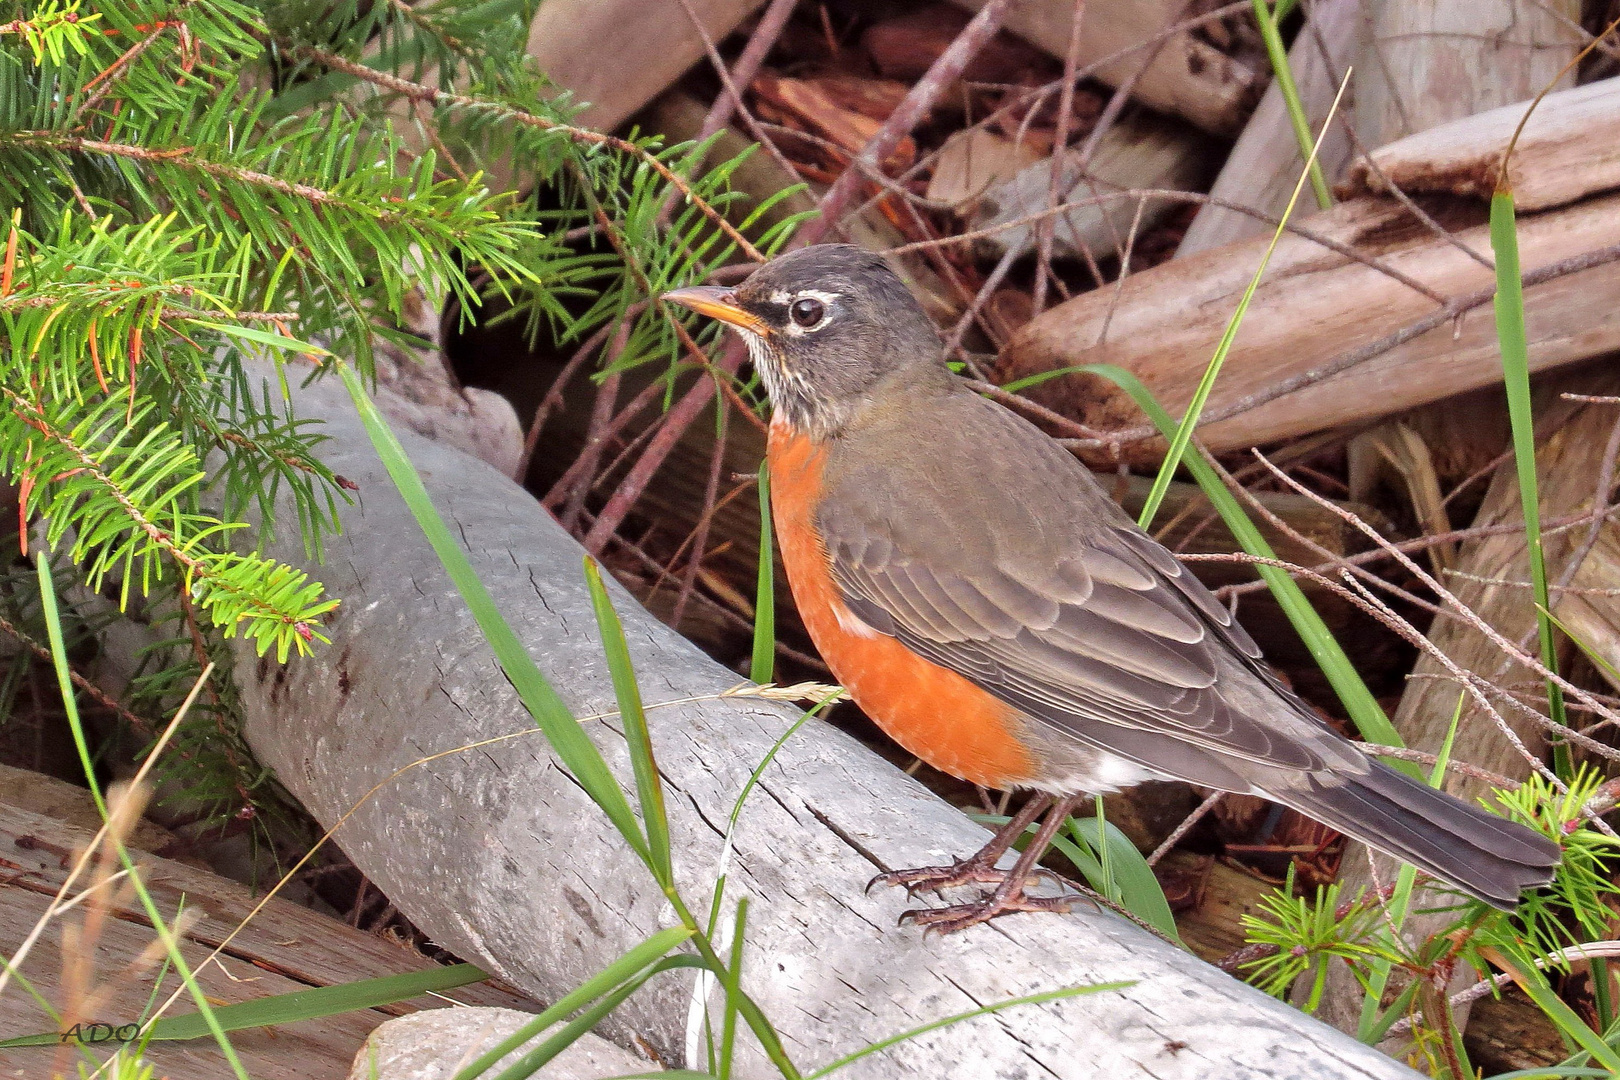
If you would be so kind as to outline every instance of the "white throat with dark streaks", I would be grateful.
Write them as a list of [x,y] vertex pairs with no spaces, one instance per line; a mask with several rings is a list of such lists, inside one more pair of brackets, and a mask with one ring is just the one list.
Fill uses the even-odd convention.
[[819,440],[829,437],[842,425],[843,418],[841,410],[817,399],[803,373],[787,370],[762,336],[749,330],[739,327],[754,367],[760,375],[773,407],[774,420]]

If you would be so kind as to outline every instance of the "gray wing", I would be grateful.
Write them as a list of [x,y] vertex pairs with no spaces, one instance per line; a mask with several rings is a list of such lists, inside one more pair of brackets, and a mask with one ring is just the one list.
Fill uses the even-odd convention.
[[[1263,668],[1257,646],[1213,596],[1169,552],[1127,522],[1079,464],[1053,445],[1072,468],[1045,458],[1051,481],[1016,488],[961,480],[953,507],[949,483],[908,478],[906,514],[889,513],[894,493],[875,475],[830,491],[817,514],[833,576],[852,612],[880,633],[898,638],[919,654],[964,676],[1023,712],[1090,744],[1169,774],[1210,786],[1247,791],[1253,766],[1309,771],[1322,768],[1339,740]],[[986,519],[1035,533],[1033,545],[977,527]],[[1070,500],[1061,511],[1028,500]]]

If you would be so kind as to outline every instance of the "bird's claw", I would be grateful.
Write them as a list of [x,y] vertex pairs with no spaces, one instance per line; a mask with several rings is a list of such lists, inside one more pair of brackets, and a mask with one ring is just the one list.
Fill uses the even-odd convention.
[[897,924],[902,926],[909,922],[922,927],[926,936],[931,933],[943,935],[951,934],[988,921],[1001,915],[1017,912],[1039,911],[1066,914],[1071,911],[1075,896],[1027,897],[1020,892],[1006,897],[989,896],[973,903],[961,904],[933,909],[912,909],[902,913]]

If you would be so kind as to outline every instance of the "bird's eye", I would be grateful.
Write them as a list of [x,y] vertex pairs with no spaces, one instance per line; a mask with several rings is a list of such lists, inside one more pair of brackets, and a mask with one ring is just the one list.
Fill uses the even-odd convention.
[[821,301],[807,296],[794,301],[789,308],[789,314],[794,323],[801,327],[810,328],[820,323],[825,315],[825,304]]

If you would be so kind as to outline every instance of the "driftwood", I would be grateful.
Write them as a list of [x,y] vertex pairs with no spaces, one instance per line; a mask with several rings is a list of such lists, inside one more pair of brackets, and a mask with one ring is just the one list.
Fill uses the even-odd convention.
[[[1434,237],[1393,200],[1363,197],[1306,220],[1307,227],[1386,265],[1449,299],[1480,294],[1474,309],[1321,378],[1317,371],[1436,315],[1436,301],[1384,272],[1298,235],[1283,236],[1208,404],[1200,436],[1215,450],[1240,448],[1396,412],[1500,380],[1500,357],[1488,302],[1494,274],[1452,244]],[[1256,239],[1162,265],[1126,279],[1118,289],[1096,290],[1052,309],[1025,326],[1003,352],[997,374],[1008,379],[1075,364],[1116,363],[1136,373],[1172,413],[1184,409],[1268,242]],[[1525,290],[1531,364],[1536,371],[1620,348],[1620,278],[1606,265],[1553,278]],[[1610,195],[1519,219],[1519,243],[1526,273],[1620,242],[1620,196]],[[1100,377],[1066,376],[1031,389],[1030,396],[1102,431],[1137,430],[1142,422],[1134,401]],[[1438,208],[1463,245],[1489,251],[1483,206],[1470,203]],[[1132,460],[1156,461],[1163,442],[1154,437],[1124,447]],[[1297,389],[1239,412],[1240,403],[1291,379]]]
[[[1137,101],[1161,111],[1177,115],[1214,134],[1235,136],[1263,90],[1267,76],[1184,31],[1170,38],[1139,78],[1132,92]],[[1184,0],[1135,0],[1129,3],[1087,5],[1084,12],[1078,62],[1083,68],[1153,38],[1185,13]],[[1066,56],[1075,5],[1065,2],[1015,3],[1006,19],[1004,27],[1058,57]],[[1140,70],[1148,54],[1143,48],[1103,65],[1094,75],[1101,81],[1115,88]],[[960,6],[975,10],[983,7],[988,0],[952,0]]]
[[[1280,217],[1305,162],[1290,121],[1280,86],[1273,80],[1232,149],[1210,192],[1211,197],[1244,206],[1273,217]],[[1355,53],[1362,24],[1361,0],[1321,0],[1307,8],[1308,23],[1297,36],[1289,54],[1290,68],[1313,131],[1319,131],[1326,120],[1345,69]],[[1177,251],[1179,258],[1271,231],[1263,220],[1210,203],[1200,208]],[[1317,155],[1324,175],[1332,182],[1350,158],[1351,144],[1342,116],[1329,130]]]
[[[228,946],[219,966],[197,967],[261,898],[244,886],[186,864],[134,851],[149,890],[170,924],[182,908],[202,917],[181,933],[181,949],[215,1005],[433,967],[426,958],[304,907],[274,898]],[[446,998],[468,1004],[522,1008],[533,1003],[489,984],[475,984],[393,1005],[232,1035],[233,1044],[251,1075],[261,1080],[341,1080],[366,1034],[391,1016],[442,1006]],[[0,801],[0,847],[6,872],[0,879],[0,955],[11,957],[64,881],[77,851],[92,839],[94,831]],[[92,986],[113,989],[91,1019],[119,1025],[137,1020],[148,1006],[159,969],[156,959],[136,960],[156,937],[137,898],[114,887],[102,895],[119,893],[97,938],[83,942],[93,955]],[[216,1080],[230,1071],[214,1041],[153,1043],[143,1056],[170,1080]],[[93,898],[45,932],[21,970],[37,989],[58,1008],[66,1004],[62,983],[62,924],[78,924],[82,911],[96,907]],[[54,1022],[14,983],[0,999],[0,1032],[5,1038],[51,1030]],[[46,1076],[59,1046],[0,1050],[0,1066],[8,1076]],[[192,1012],[195,1006],[184,993],[169,1015]],[[159,991],[160,1002],[178,985],[171,970]]]
[[[333,822],[380,782],[384,786],[337,834],[346,852],[412,920],[449,949],[548,1001],[574,986],[671,918],[661,896],[606,821],[549,754],[389,482],[334,384],[298,392],[298,412],[328,420],[324,460],[361,487],[319,575],[345,601],[327,628],[334,644],[283,668],[242,648],[238,666],[248,737],[256,752],[323,822]],[[874,871],[937,861],[976,848],[985,832],[830,725],[811,723],[787,741],[742,814],[730,863],[727,899],[750,895],[744,985],[778,1026],[789,1053],[805,1065],[823,1064],[874,1039],[1011,995],[1103,981],[1133,980],[1128,989],[1010,1010],[901,1044],[846,1071],[850,1077],[916,1076],[947,1070],[959,1076],[1357,1077],[1412,1076],[1403,1066],[1234,981],[1116,917],[1083,907],[1070,916],[1026,915],[943,940],[894,926],[908,899],[892,891],[862,892]],[[500,606],[576,716],[604,715],[614,707],[574,543],[510,481],[459,454],[406,436],[405,445]],[[736,679],[614,591],[638,670],[668,799],[680,887],[695,903],[709,894],[730,809],[749,776],[797,714],[767,701],[715,697]],[[628,1000],[603,1033],[654,1048],[671,1063],[684,1060],[692,977],[675,971]],[[631,773],[618,723],[611,717],[584,722],[623,784]],[[514,732],[515,738],[390,775],[428,755]],[[769,1068],[751,1046],[741,1048],[740,1076],[767,1076]],[[297,542],[273,549],[278,557],[304,562]]]
[[[1611,394],[1620,388],[1620,377],[1608,373],[1560,380],[1538,394],[1540,428],[1546,437],[1537,454],[1543,521],[1593,509],[1600,464],[1620,413],[1614,405],[1562,402],[1551,391],[1578,388],[1586,393]],[[1455,571],[1443,581],[1461,603],[1508,639],[1517,642],[1535,631],[1535,607],[1530,590],[1527,545],[1523,533],[1515,532],[1481,538],[1461,547]],[[1462,691],[1444,665],[1427,653],[1421,655],[1392,721],[1409,746],[1436,753],[1450,729]],[[1540,682],[1525,668],[1508,662],[1498,647],[1468,623],[1454,617],[1440,617],[1429,631],[1429,642],[1463,670],[1484,676],[1496,685],[1536,694]],[[1455,744],[1469,763],[1508,777],[1521,778],[1529,774],[1529,763],[1501,732],[1496,721],[1471,698],[1465,696]],[[1498,468],[1474,524],[1479,526],[1522,523],[1522,503],[1513,461]],[[1349,896],[1372,881],[1371,865],[1382,883],[1392,881],[1398,864],[1379,854],[1369,863],[1367,848],[1347,841],[1340,878]],[[1337,971],[1337,983],[1324,998],[1322,1016],[1331,1023],[1354,1028],[1362,995],[1346,972]],[[1544,551],[1549,573],[1555,582],[1573,555],[1584,555],[1585,526],[1544,535]],[[1533,754],[1545,747],[1545,730],[1523,713],[1497,705],[1511,729]],[[1418,897],[1404,929],[1419,940],[1444,928],[1451,919],[1421,913],[1430,904]],[[1453,772],[1446,781],[1447,790],[1470,802],[1488,793],[1488,783]],[[1612,521],[1602,529],[1612,543],[1618,528]]]

